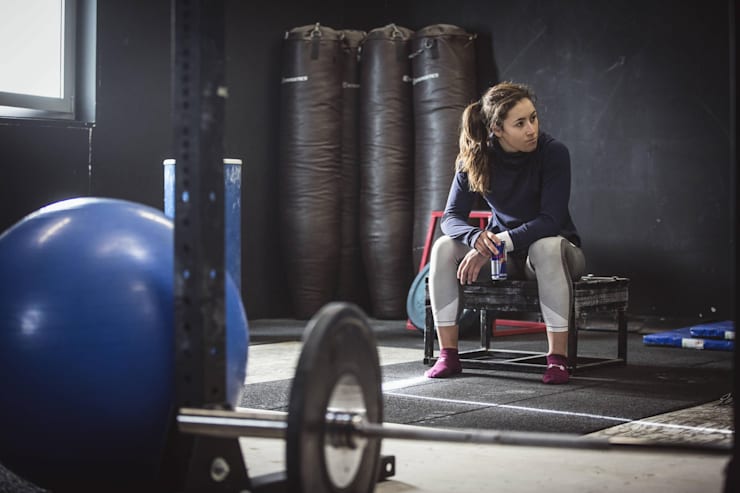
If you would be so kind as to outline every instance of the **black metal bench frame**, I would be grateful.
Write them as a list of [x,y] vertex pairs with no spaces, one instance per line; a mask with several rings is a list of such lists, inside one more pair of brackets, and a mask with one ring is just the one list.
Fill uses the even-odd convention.
[[[570,371],[597,366],[624,365],[627,361],[627,315],[629,279],[618,277],[605,277],[585,276],[573,284],[573,304],[570,317],[568,335],[568,366]],[[463,368],[500,369],[540,372],[546,367],[545,353],[491,348],[492,333],[491,328],[496,322],[499,312],[540,312],[539,300],[536,281],[506,280],[471,284],[463,287],[463,309],[474,309],[480,312],[480,349],[459,352]],[[617,355],[612,358],[578,355],[578,324],[588,313],[609,312],[616,314]],[[427,287],[424,364],[433,365],[437,359],[434,355],[436,336]]]

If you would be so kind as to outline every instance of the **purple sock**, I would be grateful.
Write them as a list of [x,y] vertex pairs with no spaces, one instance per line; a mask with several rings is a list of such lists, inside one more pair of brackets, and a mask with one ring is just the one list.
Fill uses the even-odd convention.
[[425,372],[425,376],[429,378],[445,378],[462,372],[462,367],[459,359],[458,350],[455,348],[443,348],[440,352],[440,356],[433,367]]
[[547,367],[541,381],[546,384],[566,384],[569,380],[569,373],[567,367],[567,359],[565,356],[557,354],[547,355]]

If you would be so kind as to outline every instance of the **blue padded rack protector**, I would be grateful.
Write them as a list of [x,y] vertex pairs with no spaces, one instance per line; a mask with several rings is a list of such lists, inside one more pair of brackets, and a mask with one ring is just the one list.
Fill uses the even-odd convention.
[[643,344],[651,346],[667,346],[685,348],[711,350],[732,351],[734,348],[734,341],[728,340],[720,340],[696,338],[691,336],[690,327],[686,327],[680,329],[643,336]]
[[425,327],[426,313],[426,282],[429,272],[430,264],[427,263],[417,275],[412,284],[407,297],[407,303],[406,305],[408,318],[417,329],[423,331]]
[[716,339],[733,340],[735,339],[735,332],[734,321],[729,320],[715,322],[702,324],[690,327],[690,333],[692,337]]

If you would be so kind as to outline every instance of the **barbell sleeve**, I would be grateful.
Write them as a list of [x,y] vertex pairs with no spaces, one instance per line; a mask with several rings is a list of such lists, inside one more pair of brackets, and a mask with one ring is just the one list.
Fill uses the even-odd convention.
[[232,438],[244,436],[267,438],[274,438],[285,439],[287,430],[287,413],[254,410],[242,411],[211,410],[190,408],[182,408],[177,417],[178,428],[182,433],[227,438]]

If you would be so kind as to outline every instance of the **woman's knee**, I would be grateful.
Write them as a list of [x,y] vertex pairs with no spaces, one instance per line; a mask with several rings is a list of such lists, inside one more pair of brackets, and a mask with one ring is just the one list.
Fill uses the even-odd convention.
[[435,262],[455,262],[457,259],[458,251],[460,247],[460,243],[447,235],[443,235],[434,242],[431,253],[430,261]]
[[531,262],[535,267],[540,263],[555,260],[562,263],[562,255],[563,242],[568,241],[560,236],[542,238],[536,241],[529,246],[528,255]]
[[573,245],[566,239],[560,236],[542,238],[534,242],[530,247],[528,251],[528,260],[534,270],[538,268],[542,269],[548,266],[554,269],[558,269],[564,266],[568,269],[570,277],[575,280],[583,274],[585,270],[585,258],[581,250],[577,247]]

